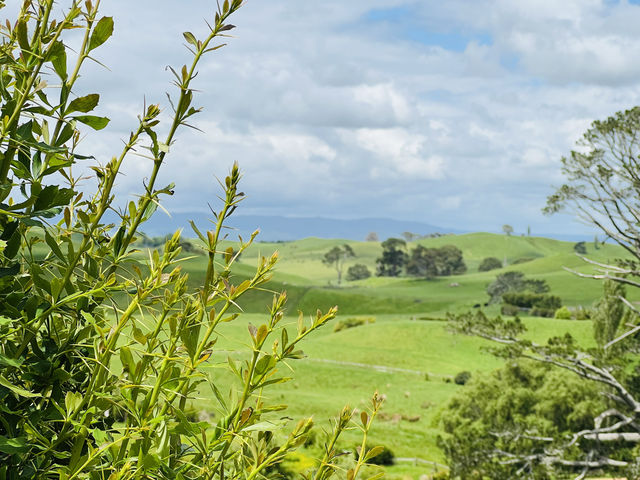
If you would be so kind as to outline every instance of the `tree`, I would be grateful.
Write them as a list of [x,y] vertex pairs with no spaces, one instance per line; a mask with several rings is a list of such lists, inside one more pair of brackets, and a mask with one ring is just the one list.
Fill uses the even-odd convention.
[[418,244],[411,252],[406,265],[407,274],[427,278],[432,278],[436,276],[445,276],[465,273],[466,269],[461,250],[453,245],[448,245],[438,248],[427,248]]
[[379,241],[379,237],[377,233],[377,232],[372,231],[367,234],[365,241],[370,242],[377,242]]
[[607,236],[623,247],[634,257],[640,256],[640,235],[638,203],[640,174],[640,164],[638,160],[640,152],[640,107],[635,107],[629,110],[617,113],[602,121],[594,121],[579,143],[580,149],[571,151],[569,156],[561,158],[562,170],[569,182],[563,185],[552,195],[548,198],[545,213],[550,214],[566,209],[573,211],[583,220],[597,227]]
[[495,280],[487,286],[487,293],[490,297],[490,303],[496,303],[500,301],[505,293],[510,292],[520,292],[527,291],[540,294],[549,292],[549,288],[545,280],[539,279],[527,279],[523,273],[518,271],[509,271],[497,275]]
[[371,273],[367,267],[363,264],[356,264],[348,268],[347,273],[347,277],[346,277],[348,281],[352,281],[364,279],[371,277]]
[[508,236],[510,236],[513,232],[514,230],[512,226],[507,224],[504,224],[502,228],[503,232]]
[[483,259],[478,268],[479,272],[491,271],[492,270],[502,268],[502,262],[498,258],[494,257],[487,257]]
[[324,255],[322,261],[325,265],[332,266],[337,271],[337,281],[338,285],[341,284],[343,270],[345,261],[349,258],[355,257],[355,254],[352,248],[348,244],[344,244],[341,246],[335,246]]
[[438,254],[436,249],[427,248],[421,245],[417,245],[411,252],[406,265],[406,270],[408,275],[426,278],[432,278],[438,275]]
[[[588,416],[587,426],[571,426],[565,435],[532,435],[535,442],[516,452],[497,446],[481,453],[483,465],[518,466],[518,472],[534,472],[543,469],[573,470],[582,479],[591,471],[598,470],[610,476],[614,473],[640,479],[640,460],[637,454],[640,443],[640,384],[637,365],[637,338],[639,309],[625,298],[619,286],[640,287],[640,263],[639,198],[640,108],[635,108],[617,113],[603,121],[595,121],[583,136],[578,148],[562,160],[562,168],[567,180],[547,201],[546,214],[570,209],[583,220],[599,228],[606,238],[611,238],[628,252],[632,259],[623,259],[607,264],[586,259],[596,270],[592,274],[573,272],[579,276],[612,282],[605,286],[605,298],[599,303],[594,325],[594,333],[598,338],[598,348],[587,351],[580,348],[570,336],[550,339],[545,346],[520,338],[524,326],[517,320],[489,319],[479,314],[451,317],[452,324],[458,331],[483,337],[503,345],[496,352],[512,361],[525,357],[572,373],[581,386],[595,386],[596,392],[583,394],[593,402],[606,398],[605,403],[584,411]],[[531,436],[531,430],[521,423],[497,433],[506,438],[521,440]],[[563,405],[572,406],[582,397],[575,395],[563,397]],[[622,303],[626,307],[630,321],[621,321]]]
[[438,249],[439,266],[438,271],[439,275],[447,276],[450,275],[456,275],[465,273],[467,269],[463,259],[463,253],[459,248],[453,245],[444,245]]
[[395,238],[390,238],[382,243],[383,252],[381,257],[377,259],[376,263],[377,265],[376,276],[399,276],[407,262],[408,257],[406,251],[406,243],[404,240]]
[[[569,372],[555,370],[550,365],[524,360],[506,362],[504,367],[490,374],[474,376],[466,385],[464,389],[450,401],[441,416],[443,428],[447,435],[439,440],[451,469],[451,478],[475,479],[488,478],[532,478],[539,479],[554,478],[554,461],[560,463],[561,458],[557,457],[545,463],[535,461],[536,456],[555,446],[554,441],[591,427],[592,418],[606,406],[605,402],[598,394],[596,385],[584,382]],[[627,450],[623,458],[631,456]]]
[[410,242],[420,238],[420,235],[418,234],[407,231],[406,231],[402,233],[402,237],[408,242]]
[[623,299],[626,299],[626,287],[622,284],[608,279],[603,282],[603,296],[593,310],[592,318],[594,331],[594,337],[600,347],[603,347],[616,338],[618,330],[627,309]]
[[[224,190],[211,230],[203,232],[195,224],[191,225],[206,256],[200,284],[194,289],[181,266],[180,231],[172,235],[148,255],[138,255],[136,240],[142,227],[173,188],[156,184],[177,135],[201,109],[194,106],[194,83],[201,58],[218,49],[232,26],[228,18],[242,6],[243,0],[224,0],[208,21],[209,29],[202,38],[183,33],[192,57],[186,66],[171,70],[176,88],[165,115],[157,104],[146,105],[121,149],[106,163],[91,162],[91,142],[81,142],[89,129],[102,130],[110,120],[97,114],[99,94],[77,95],[92,86],[78,84],[85,60],[98,58],[97,50],[114,32],[113,18],[99,16],[100,1],[63,2],[25,0],[16,20],[2,25],[2,79],[0,87],[0,243],[0,479],[68,479],[237,479],[260,478],[305,442],[314,422],[304,418],[294,425],[281,424],[283,406],[272,404],[262,390],[287,379],[279,375],[280,367],[304,356],[299,347],[306,337],[326,325],[336,314],[336,308],[315,314],[310,322],[302,316],[296,328],[283,321],[287,293],[276,294],[260,325],[249,324],[246,332],[248,349],[240,357],[228,358],[224,383],[209,373],[213,358],[226,358],[226,353],[215,346],[221,323],[237,321],[246,293],[263,289],[274,271],[277,254],[261,258],[254,273],[240,280],[232,273],[234,263],[256,238],[241,239],[237,250],[222,247],[221,231],[244,195],[239,189],[240,169],[234,164],[222,183]],[[138,161],[143,154],[152,172],[141,184],[138,197],[117,213],[115,225],[107,223],[105,212],[116,207],[114,186],[125,162]],[[184,414],[204,392],[212,392],[211,407],[217,412],[215,421],[195,421]],[[333,475],[337,450],[329,448],[308,476],[325,480]],[[81,161],[91,167],[97,187],[80,193],[74,165]],[[333,443],[349,424],[354,410],[344,408],[330,434]],[[368,412],[357,418],[365,437],[381,401],[376,395]],[[354,479],[372,451],[365,446],[347,474]],[[274,428],[289,432],[274,437]]]
[[586,255],[587,253],[586,245],[584,241],[580,241],[580,242],[575,243],[573,248],[575,252],[581,255]]

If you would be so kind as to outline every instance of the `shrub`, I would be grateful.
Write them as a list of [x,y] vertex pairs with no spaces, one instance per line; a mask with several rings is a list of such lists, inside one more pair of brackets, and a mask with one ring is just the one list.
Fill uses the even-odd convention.
[[534,307],[529,312],[531,316],[541,317],[548,318],[553,318],[553,317],[555,313],[556,309],[550,308]]
[[562,301],[560,297],[553,295],[543,295],[542,298],[534,303],[534,307],[545,309],[552,310],[554,311],[562,307]]
[[503,304],[501,307],[501,313],[502,315],[511,316],[516,316],[521,313],[521,309],[518,307],[513,305],[507,304]]
[[545,293],[549,291],[549,287],[544,280],[527,279],[523,273],[518,271],[508,271],[503,273],[498,274],[493,282],[487,286],[487,293],[490,297],[490,303],[496,303],[500,301],[505,293],[512,292],[516,292],[529,291],[533,293]]
[[587,254],[586,243],[583,241],[581,241],[574,244],[573,248],[575,252],[581,255],[583,255]]
[[371,323],[375,323],[375,317],[364,317],[356,318],[358,317],[347,318],[347,319],[336,322],[333,331],[336,332],[347,329],[365,325]]
[[494,257],[488,257],[483,259],[478,268],[478,272],[483,272],[490,271],[496,269],[502,268],[502,262],[498,258]]
[[554,316],[555,320],[556,319],[568,320],[572,318],[572,316],[571,312],[566,306],[562,306],[562,307],[556,310]]
[[[113,33],[113,19],[98,16],[99,2],[74,2],[62,18],[54,19],[62,2],[26,0],[17,20],[3,25],[1,107],[4,121],[0,130],[0,403],[0,478],[104,479],[109,478],[258,478],[305,442],[314,422],[303,418],[286,436],[273,437],[269,411],[282,409],[264,402],[263,389],[286,380],[276,373],[280,364],[302,358],[301,341],[336,317],[335,307],[293,327],[282,323],[287,294],[276,294],[261,325],[248,325],[248,348],[241,363],[229,359],[226,385],[208,374],[212,357],[226,354],[214,349],[220,323],[237,321],[245,293],[262,289],[272,274],[278,255],[260,259],[254,275],[240,282],[230,274],[237,256],[220,245],[225,223],[244,195],[238,190],[241,174],[236,164],[223,181],[224,190],[212,230],[204,232],[192,225],[207,258],[203,282],[195,289],[190,288],[188,275],[180,270],[180,232],[173,234],[147,256],[138,255],[135,243],[142,225],[152,216],[162,199],[173,192],[173,185],[161,187],[156,182],[177,133],[200,110],[192,105],[198,63],[233,26],[227,21],[243,0],[225,0],[210,22],[211,28],[201,40],[188,32],[183,35],[193,55],[190,65],[173,71],[177,88],[167,126],[162,125],[159,105],[146,106],[120,152],[105,164],[87,165],[80,170],[95,173],[96,192],[77,192],[76,161],[90,161],[89,142],[80,142],[88,127],[100,131],[110,120],[90,113],[98,106],[99,94],[76,97],[80,68]],[[113,208],[114,186],[124,163],[143,153],[151,169],[136,198],[119,211],[115,227],[106,223],[105,214]],[[188,409],[201,390],[213,391],[217,422],[196,421]],[[326,451],[315,478],[329,478],[337,452]],[[351,421],[353,410],[344,408],[331,434],[336,439]],[[381,401],[376,395],[363,429],[365,439]],[[255,235],[239,243],[240,253],[254,241]],[[359,459],[350,476],[356,478],[363,461]]]
[[506,293],[501,297],[504,303],[519,307],[526,308],[531,308],[536,305],[540,302],[544,300],[545,295],[541,294],[537,294],[528,292],[509,292],[511,293]]
[[346,277],[347,281],[352,281],[364,279],[371,277],[371,273],[367,267],[363,264],[356,264],[348,268]]
[[521,257],[511,261],[512,265],[521,264],[529,262],[535,260],[535,258],[531,257]]
[[589,309],[582,307],[584,306],[579,306],[574,312],[574,316],[576,320],[584,320],[591,319],[591,312]]
[[459,385],[464,385],[470,380],[472,375],[471,372],[467,371],[462,371],[457,374],[454,378],[454,383],[458,384]]

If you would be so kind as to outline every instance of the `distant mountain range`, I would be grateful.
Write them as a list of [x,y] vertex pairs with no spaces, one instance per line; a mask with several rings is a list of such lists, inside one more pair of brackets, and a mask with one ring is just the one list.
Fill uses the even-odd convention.
[[[470,231],[432,225],[427,223],[384,218],[336,219],[321,217],[295,217],[273,216],[233,215],[227,224],[231,228],[228,232],[230,238],[236,239],[239,234],[246,239],[255,229],[260,229],[259,241],[290,241],[310,237],[341,239],[364,241],[370,232],[375,232],[381,241],[391,237],[401,238],[404,231],[423,236],[438,234],[457,234],[470,233]],[[159,211],[143,225],[142,230],[149,236],[162,236],[182,228],[186,237],[195,236],[188,221],[193,220],[201,231],[212,229],[211,214],[195,212],[172,213],[171,218]],[[536,235],[568,241],[593,241],[593,235],[577,234],[544,234],[536,233]]]
[[[466,233],[466,231],[446,228],[418,222],[379,218],[368,218],[347,220],[318,217],[296,217],[233,215],[228,221],[230,237],[235,238],[240,235],[246,238],[258,228],[261,232],[258,239],[264,241],[290,241],[308,237],[329,238],[341,238],[351,240],[365,240],[369,233],[375,232],[380,240],[392,237],[400,237],[404,231],[420,235],[455,233]],[[142,229],[148,236],[161,236],[182,228],[188,237],[193,236],[189,221],[193,220],[201,230],[211,229],[211,214],[197,212],[175,213],[170,217],[158,211],[150,220],[143,225]]]

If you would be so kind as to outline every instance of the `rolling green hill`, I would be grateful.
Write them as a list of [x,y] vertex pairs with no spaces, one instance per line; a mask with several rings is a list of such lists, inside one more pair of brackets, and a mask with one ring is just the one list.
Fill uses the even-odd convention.
[[[377,390],[387,398],[371,441],[390,447],[399,458],[415,458],[442,463],[444,459],[437,445],[437,438],[440,434],[439,417],[442,407],[453,394],[463,388],[450,380],[464,369],[476,375],[498,368],[502,362],[482,349],[488,344],[480,339],[458,336],[449,332],[443,320],[445,313],[466,311],[487,301],[486,287],[498,273],[511,270],[523,271],[528,277],[547,280],[552,293],[561,297],[565,305],[590,307],[601,295],[601,281],[581,278],[562,267],[593,274],[594,268],[575,255],[572,243],[533,237],[510,237],[486,233],[477,233],[419,240],[420,245],[435,247],[451,244],[461,249],[468,269],[466,274],[429,280],[409,277],[377,277],[336,285],[336,271],[322,263],[322,256],[334,246],[348,242],[357,255],[346,264],[364,263],[372,272],[381,250],[380,243],[317,239],[278,243],[256,243],[244,253],[234,273],[236,282],[250,275],[259,256],[279,251],[280,259],[270,290],[244,297],[241,306],[248,314],[229,324],[222,325],[218,346],[223,352],[210,370],[222,385],[230,380],[218,366],[226,362],[225,352],[232,356],[248,341],[247,322],[260,323],[260,313],[265,312],[274,291],[287,290],[289,299],[288,313],[294,316],[299,309],[307,314],[338,304],[341,317],[362,316],[375,317],[375,323],[336,332],[329,326],[308,341],[304,347],[307,358],[290,364],[293,380],[270,392],[278,401],[291,405],[288,415],[295,419],[312,413],[322,426],[347,403],[363,409],[372,393]],[[568,321],[525,317],[529,337],[539,342],[569,332],[585,347],[593,346],[591,321]],[[425,463],[402,461],[387,470],[388,478],[415,478],[439,468]],[[619,246],[589,244],[587,257],[599,262],[609,262],[626,255]],[[191,282],[196,286],[204,269],[204,256],[196,255],[184,261],[183,268],[191,274]],[[477,271],[478,264],[488,255],[507,259],[508,267],[482,273]],[[346,435],[341,447],[350,448],[357,440],[357,431]],[[212,404],[205,393],[198,408],[208,410]],[[484,308],[490,314],[496,314],[499,306]],[[637,293],[629,292],[631,300],[640,299]]]
[[[588,307],[601,295],[600,281],[580,278],[563,268],[568,268],[583,273],[594,273],[594,268],[576,255],[573,249],[573,243],[544,238],[507,236],[487,233],[476,233],[418,240],[407,245],[409,250],[418,244],[428,247],[439,247],[450,244],[461,249],[468,269],[466,274],[429,280],[410,277],[373,277],[363,280],[336,285],[337,274],[334,269],[322,263],[323,255],[333,247],[345,243],[352,247],[357,257],[348,260],[344,270],[355,263],[363,263],[373,273],[382,250],[379,242],[358,242],[310,238],[298,241],[277,243],[255,243],[245,252],[235,273],[240,278],[250,275],[259,255],[268,255],[275,251],[279,251],[280,259],[271,288],[276,291],[288,290],[290,311],[325,309],[337,304],[343,314],[391,314],[395,313],[424,314],[441,318],[447,311],[463,311],[487,301],[486,286],[501,272],[512,270],[523,271],[528,277],[547,280],[553,294],[560,296],[566,305],[572,307],[583,306]],[[598,262],[611,262],[627,253],[618,245],[602,244],[597,250],[592,243],[587,245],[587,256]],[[266,292],[248,297],[243,309],[248,312],[260,312],[270,300],[271,293]],[[490,256],[507,260],[507,267],[489,272],[477,272],[478,266],[483,259]],[[202,270],[202,257],[194,257],[183,265],[191,274],[193,283],[197,283]]]

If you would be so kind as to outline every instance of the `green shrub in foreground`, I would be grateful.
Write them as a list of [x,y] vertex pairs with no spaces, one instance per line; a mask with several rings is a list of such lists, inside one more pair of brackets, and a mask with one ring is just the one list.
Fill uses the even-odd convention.
[[[241,240],[238,250],[221,248],[220,238],[224,225],[245,194],[237,190],[241,175],[236,164],[223,182],[224,192],[210,232],[193,227],[207,260],[202,285],[190,289],[180,264],[180,231],[171,236],[143,262],[134,245],[142,226],[154,213],[163,197],[173,193],[173,185],[157,186],[157,179],[178,132],[201,110],[193,106],[193,81],[201,58],[220,47],[219,39],[234,27],[227,21],[244,0],[225,0],[209,21],[210,29],[200,40],[188,31],[183,34],[193,56],[189,64],[171,71],[177,88],[164,138],[159,138],[160,106],[147,105],[120,151],[108,163],[91,165],[97,185],[96,191],[79,193],[74,163],[92,158],[80,141],[87,127],[100,131],[110,120],[94,114],[100,95],[75,96],[82,66],[113,33],[113,18],[98,16],[100,1],[69,1],[62,18],[53,18],[64,6],[51,0],[25,0],[16,21],[3,24],[0,144],[0,474],[1,480],[34,479],[256,479],[277,468],[286,455],[304,444],[314,423],[308,418],[288,426],[279,411],[287,407],[266,402],[262,391],[288,379],[279,375],[278,365],[304,357],[299,343],[335,317],[335,307],[306,319],[301,315],[296,327],[282,325],[287,294],[276,294],[261,325],[248,325],[246,352],[223,363],[235,381],[222,386],[208,366],[224,362],[226,354],[215,347],[220,323],[237,321],[245,293],[261,289],[270,279],[278,255],[261,258],[254,274],[240,282],[231,275],[232,265],[255,238]],[[125,162],[140,161],[133,153],[144,154],[152,169],[137,198],[120,211],[115,225],[106,224],[105,213],[112,208],[114,186]],[[337,438],[351,422],[353,411],[346,407],[337,419],[322,457],[308,475],[315,479],[328,479],[336,474]],[[378,451],[366,448],[367,435],[381,400],[375,395],[369,412],[362,412],[357,424],[363,433],[362,447],[356,461],[341,465],[353,479]],[[202,391],[211,391],[215,399],[215,421],[198,421],[186,412]],[[73,50],[65,45],[79,34],[81,41]]]

